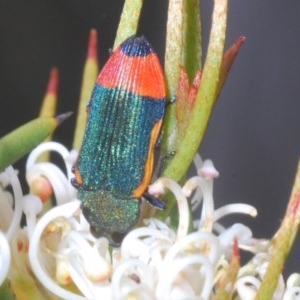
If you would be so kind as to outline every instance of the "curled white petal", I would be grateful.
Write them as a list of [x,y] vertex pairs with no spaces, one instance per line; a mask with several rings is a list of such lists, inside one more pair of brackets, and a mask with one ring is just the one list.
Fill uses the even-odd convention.
[[242,249],[254,253],[267,252],[270,247],[271,242],[269,240],[265,239],[262,239],[250,238],[246,240],[244,238],[243,242],[238,246]]
[[187,180],[182,189],[183,192],[186,197],[189,197],[193,191],[194,190],[198,187],[199,187],[202,181],[204,181],[204,179],[202,177],[198,176],[194,176]]
[[216,234],[220,234],[226,230],[225,226],[224,226],[221,224],[217,222],[214,222],[213,225],[213,229],[215,233],[216,231]]
[[222,232],[219,237],[220,243],[225,251],[228,252],[225,254],[231,253],[232,246],[234,238],[235,239],[237,239],[239,244],[252,238],[252,231],[246,226],[238,223],[233,225],[229,228]]
[[204,248],[207,249],[206,255],[214,266],[216,264],[221,254],[219,241],[217,237],[210,233],[204,232],[193,232],[180,240],[176,241],[176,242],[170,249],[167,253],[164,260],[164,264],[169,266],[173,264],[172,263],[180,253],[188,249],[193,245],[195,247],[199,247],[206,244],[208,246]]
[[[121,247],[121,251],[123,259],[134,258],[138,258],[146,263],[148,261],[150,254],[151,247],[155,241],[164,241],[168,243],[173,243],[171,238],[160,231],[152,228],[142,227],[133,230],[127,234],[127,235],[124,239]],[[145,238],[149,238],[146,241]]]
[[14,196],[14,211],[13,218],[10,225],[8,231],[7,229],[6,236],[9,241],[10,241],[17,231],[20,225],[22,214],[21,200],[23,195],[21,187],[20,182],[14,169],[10,166],[5,171],[10,178],[10,183],[12,187]]
[[[29,185],[37,176],[41,175],[47,178],[50,182],[52,186],[58,205],[65,203],[69,201],[76,195],[76,190],[70,183],[71,178],[75,175],[72,174],[73,159],[74,160],[76,156],[75,152],[70,153],[64,146],[56,142],[45,142],[36,147],[30,154],[27,160],[26,167],[26,178]],[[54,164],[47,162],[36,162],[39,155],[47,151],[55,151],[60,154],[64,161],[67,173],[67,176],[56,166]]]
[[3,190],[0,186],[0,226],[1,230],[6,231],[7,231],[10,225],[13,218],[14,213],[13,206],[13,197],[11,193],[7,191]]
[[[177,278],[178,289],[182,289],[185,285],[180,282],[184,279],[178,279],[183,271],[184,269],[188,269],[191,265],[199,265],[197,273],[193,269],[192,276],[197,278],[187,278],[188,281],[192,279],[196,279],[198,283],[198,290],[200,285],[201,286],[199,295],[192,295],[183,290],[181,292],[182,299],[189,299],[193,298],[197,296],[201,299],[208,299],[212,289],[213,283],[214,267],[207,257],[197,254],[193,254],[174,261],[171,265],[169,265],[167,270],[163,277],[160,277],[158,282],[157,289],[157,299],[171,299],[176,295],[172,295],[174,290],[174,286]],[[188,289],[189,292],[191,289]],[[188,277],[188,270],[187,275]]]
[[162,189],[167,188],[173,193],[177,201],[178,208],[179,214],[179,223],[177,233],[177,238],[180,238],[179,239],[187,234],[188,230],[189,222],[189,212],[187,200],[183,193],[182,192],[181,187],[174,181],[170,179],[162,177],[157,180],[152,184],[148,187],[148,193],[156,195],[157,191],[161,191]]
[[299,300],[300,298],[300,287],[289,287],[291,288],[287,288],[282,299],[285,300]]
[[[87,298],[96,299],[109,299],[111,292],[111,287],[107,284],[104,285],[96,284],[89,279],[82,265],[81,256],[79,256],[76,250],[71,251],[68,257],[70,272],[70,274],[74,282],[79,289]],[[102,264],[97,265],[98,261],[94,261],[94,269],[97,268],[101,270]]]
[[36,215],[42,211],[43,206],[41,201],[40,198],[35,195],[32,195],[28,194],[22,198],[22,204],[21,202],[23,212],[26,214],[29,214]]
[[200,187],[202,183],[205,179],[199,176],[193,176],[185,182],[184,187],[183,185],[182,190],[183,194],[187,197],[190,197],[192,193],[196,188]]
[[244,276],[246,277],[239,278],[236,282],[235,287],[240,298],[240,299],[247,300],[252,300],[254,299],[261,284],[261,281],[256,278],[253,276]]
[[29,184],[39,175],[45,176],[50,182],[52,186],[58,205],[65,203],[69,201],[76,196],[76,190],[72,187],[68,179],[58,167],[51,163],[47,162],[42,163],[38,163],[28,168],[26,174],[26,178]]
[[[73,149],[73,150],[70,151],[69,156],[65,157],[65,161],[71,166],[72,166],[76,163],[78,156],[78,151],[77,151]],[[72,176],[74,175],[70,174],[68,174]],[[72,170],[72,167],[71,168]],[[70,176],[69,177],[70,179]]]
[[10,265],[11,261],[11,254],[9,245],[8,241],[6,237],[0,229],[0,286],[1,286],[5,279],[9,270]]
[[282,300],[284,295],[285,289],[285,285],[284,280],[282,275],[280,275],[277,285],[276,289],[273,295],[273,300]]
[[203,195],[203,206],[198,230],[203,230],[211,232],[213,227],[213,218],[214,210],[213,189],[213,181],[214,180],[210,179],[201,182],[200,185]]
[[200,153],[196,153],[194,158],[193,162],[197,170],[198,170],[202,167],[203,163],[203,161],[200,155],[198,154]]
[[26,170],[36,164],[37,158],[44,152],[54,151],[59,153],[64,160],[69,180],[73,176],[72,173],[71,168],[72,170],[72,165],[70,164],[68,158],[69,160],[70,153],[66,147],[59,143],[50,141],[51,142],[46,142],[39,145],[32,151],[28,157],[26,164]]
[[287,286],[288,288],[295,287],[300,287],[300,274],[298,273],[295,273],[291,274],[288,278],[287,282]]
[[56,207],[47,212],[38,222],[32,235],[29,247],[29,252],[28,254],[30,263],[33,271],[35,275],[44,286],[53,293],[60,297],[64,299],[81,300],[86,299],[86,298],[73,293],[61,287],[50,277],[42,264],[41,265],[40,248],[39,243],[43,232],[47,225],[53,220],[60,217],[68,218],[72,216],[79,210],[80,206],[80,200],[76,200],[66,204]]
[[250,215],[252,217],[256,217],[257,215],[257,211],[255,207],[247,204],[239,203],[233,203],[235,204],[230,204],[223,206],[219,208],[214,211],[214,221],[216,221],[223,217],[228,215],[231,214],[238,213]]
[[106,253],[108,250],[108,243],[102,244],[104,252],[104,256],[101,256],[99,252],[97,247],[93,247],[92,244],[87,241],[81,233],[74,231],[70,231],[67,237],[71,249],[75,249],[75,252],[79,259],[81,266],[89,280],[97,282],[102,282],[106,281],[110,278],[111,272],[111,267],[109,262],[105,259]]
[[[201,215],[199,223],[199,230],[211,231],[213,226],[214,203],[213,200],[213,179],[211,178],[206,179],[201,176],[196,176],[189,179],[182,188],[184,195],[189,196],[195,188],[202,190],[198,195],[203,197],[203,206]],[[195,205],[198,206],[202,198],[196,200],[198,203]]]
[[[0,182],[2,187],[5,188],[10,185],[11,180],[10,177],[11,177],[7,171],[5,171],[0,173]],[[18,176],[18,171],[16,170],[14,170],[16,176]]]
[[29,237],[30,237],[35,227],[37,214],[41,212],[43,207],[43,205],[41,199],[35,195],[30,194],[25,196],[22,199],[21,206],[22,204],[22,209],[26,217],[26,223],[28,231]]
[[[151,293],[151,289],[148,287],[152,287],[154,284],[152,280],[152,275],[148,267],[144,263],[137,259],[128,259],[121,263],[116,269],[113,275],[112,280],[112,287],[113,299],[127,299],[127,296],[136,291],[137,285],[143,284],[143,288],[148,290],[148,293]],[[135,282],[134,277],[136,277],[137,282]]]
[[201,203],[203,198],[203,195],[201,189],[196,189],[196,192],[195,192],[190,200],[191,208],[193,212],[197,210],[197,209]]

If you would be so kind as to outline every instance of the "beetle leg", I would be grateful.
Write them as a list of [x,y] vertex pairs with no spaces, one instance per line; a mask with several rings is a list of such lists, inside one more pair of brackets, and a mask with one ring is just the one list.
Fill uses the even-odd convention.
[[166,203],[161,200],[158,199],[154,197],[148,193],[147,192],[143,194],[144,199],[152,206],[161,210],[164,210],[166,207]]

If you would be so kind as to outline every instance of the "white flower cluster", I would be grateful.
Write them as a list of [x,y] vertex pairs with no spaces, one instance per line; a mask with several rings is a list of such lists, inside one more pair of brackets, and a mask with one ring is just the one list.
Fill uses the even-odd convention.
[[[167,188],[176,197],[179,213],[179,222],[177,230],[170,229],[169,224],[153,218],[144,220],[145,226],[134,229],[125,238],[120,248],[112,250],[105,238],[96,239],[89,233],[89,226],[81,213],[80,201],[76,199],[76,190],[70,185],[71,169],[77,155],[56,142],[47,142],[37,147],[29,156],[26,167],[26,178],[31,190],[36,192],[36,185],[44,183],[42,190],[49,188],[55,197],[55,206],[46,210],[47,203],[43,202],[39,193],[23,195],[17,172],[10,166],[0,176],[0,285],[8,278],[14,291],[18,290],[16,277],[21,274],[35,286],[40,299],[50,299],[54,296],[65,299],[213,299],[221,280],[227,274],[232,258],[233,245],[237,244],[239,248],[253,253],[253,257],[245,266],[239,267],[234,282],[229,282],[225,289],[235,299],[254,299],[269,261],[269,241],[254,239],[251,230],[243,224],[234,224],[227,228],[221,225],[220,219],[234,212],[256,216],[255,208],[246,204],[230,204],[215,210],[213,198],[213,180],[219,175],[210,159],[203,162],[196,156],[195,163],[198,169],[197,176],[190,178],[182,188],[175,182],[166,178],[160,178],[149,187],[148,192],[156,196],[163,194]],[[295,299],[300,292],[300,274],[292,274],[285,284],[281,276],[274,299]],[[64,159],[67,176],[54,164],[47,162],[38,162],[38,156],[45,151],[57,151]],[[190,205],[194,211],[201,205],[201,215],[194,224],[194,231],[189,234],[190,216],[188,199],[191,195]],[[22,214],[25,214],[26,226],[20,227]],[[10,185],[12,193],[7,190]]]

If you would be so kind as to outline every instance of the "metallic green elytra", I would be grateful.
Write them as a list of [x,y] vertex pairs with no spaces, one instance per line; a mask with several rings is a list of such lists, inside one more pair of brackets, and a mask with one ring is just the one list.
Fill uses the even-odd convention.
[[76,165],[74,167],[75,177],[72,182],[78,189],[78,197],[82,202],[82,211],[89,223],[93,234],[97,237],[103,236],[107,237],[111,245],[118,246],[126,234],[139,220],[141,198],[143,197],[151,204],[161,209],[165,207],[164,203],[147,195],[147,189],[153,173],[154,149],[161,129],[165,108],[166,89],[164,75],[156,53],[144,37],[131,37],[121,44],[117,50],[113,53],[99,75],[87,108],[88,116],[87,124],[83,142]]

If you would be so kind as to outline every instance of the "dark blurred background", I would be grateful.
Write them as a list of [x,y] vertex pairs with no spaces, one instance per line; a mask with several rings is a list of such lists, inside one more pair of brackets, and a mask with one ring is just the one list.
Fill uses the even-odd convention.
[[[277,229],[284,214],[293,182],[300,151],[300,72],[300,1],[260,0],[230,0],[227,47],[241,35],[245,35],[247,39],[241,50],[213,113],[205,139],[200,150],[202,156],[213,160],[221,175],[215,184],[215,200],[217,208],[225,203],[242,202],[252,204],[259,210],[257,219],[232,217],[230,222],[242,220],[252,228],[256,237],[271,237]],[[46,87],[50,70],[53,66],[57,66],[60,72],[58,112],[76,111],[89,31],[92,27],[98,29],[100,66],[106,61],[113,43],[123,2],[119,0],[56,0],[48,1],[34,0],[20,1],[0,0],[0,7],[0,136],[37,116]],[[146,0],[139,31],[147,37],[163,61],[167,0]],[[73,117],[58,129],[55,138],[70,148],[72,140],[75,118]],[[204,44],[207,45],[211,16],[212,0],[202,0],[202,7]],[[300,244],[298,240],[290,257],[287,268],[288,273],[300,270]],[[23,161],[17,165],[22,168]]]

